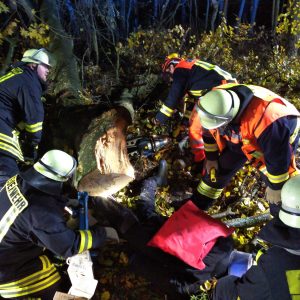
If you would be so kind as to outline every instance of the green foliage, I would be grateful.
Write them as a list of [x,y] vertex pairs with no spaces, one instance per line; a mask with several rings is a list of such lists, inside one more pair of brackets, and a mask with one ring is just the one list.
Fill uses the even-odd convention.
[[31,43],[40,45],[44,47],[45,47],[49,44],[50,40],[49,35],[49,27],[47,24],[39,23],[34,22],[26,29],[22,27],[20,29],[20,33],[22,37],[30,39]]
[[[293,0],[289,0],[287,4],[287,10],[278,17],[279,22],[280,22],[276,29],[277,34],[287,34],[298,35],[300,32],[300,25],[299,21],[300,13],[300,5],[299,1]],[[299,49],[300,45],[299,40],[296,45]]]

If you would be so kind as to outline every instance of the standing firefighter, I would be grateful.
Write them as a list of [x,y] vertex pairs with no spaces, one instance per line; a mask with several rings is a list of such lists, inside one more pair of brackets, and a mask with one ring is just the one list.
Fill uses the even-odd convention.
[[[188,119],[190,119],[190,124],[194,123],[193,116],[191,119],[191,113],[197,99],[204,93],[216,86],[230,82],[236,82],[236,80],[227,72],[215,65],[196,59],[181,59],[178,54],[174,53],[166,57],[164,64],[162,66],[163,77],[165,81],[172,83],[168,96],[156,116],[157,122],[163,124],[172,116],[180,101],[185,98],[185,107],[186,107],[184,116]],[[197,128],[194,125],[189,131],[191,147],[194,157],[194,161],[198,163],[202,162],[205,157],[203,147],[203,143],[201,131],[201,127]],[[187,93],[188,97],[184,97]]]
[[[300,115],[296,108],[286,100],[269,90],[259,86],[247,85],[230,84],[217,87],[202,97],[195,108],[199,121],[205,130],[203,135],[206,155],[206,174],[198,186],[197,191],[194,195],[194,199],[199,206],[206,209],[219,197],[223,189],[239,169],[244,165],[247,160],[260,171],[267,186],[266,197],[270,204],[278,204],[280,200],[280,192],[283,185],[291,176],[297,174],[294,154],[299,140],[299,119]],[[210,175],[213,171],[217,172],[215,180],[211,179]],[[277,207],[271,205],[271,209]]]
[[[21,61],[15,64],[13,69],[8,73],[0,78],[0,187],[2,187],[7,179],[14,175],[18,172],[18,168],[17,161],[24,161],[24,159],[35,160],[37,155],[37,151],[38,145],[41,139],[44,116],[44,111],[41,96],[46,87],[46,82],[50,67],[48,54],[42,49],[30,49],[25,52]],[[25,133],[26,153],[22,152],[19,142],[19,135],[21,131]]]
[[299,299],[300,291],[300,176],[298,175],[288,180],[284,185],[281,192],[282,204],[279,212],[279,216],[275,216],[260,232],[258,236],[263,240],[270,243],[273,246],[267,250],[265,254],[257,255],[257,265],[252,266],[241,278],[234,276],[227,276],[219,280],[214,291],[213,300],[230,300],[237,299],[250,300],[254,299],[277,300],[284,300]]
[[118,239],[117,233],[111,228],[96,225],[89,230],[81,230],[75,231],[68,228],[64,216],[64,208],[68,199],[62,196],[63,183],[70,179],[76,168],[76,160],[66,153],[59,150],[50,150],[44,156],[29,169],[14,176],[8,180],[0,193],[0,297],[12,299],[28,299],[37,298],[45,300],[52,299],[56,291],[63,291],[61,285],[63,281],[60,274],[47,255],[47,250],[58,256],[65,258],[75,255],[91,248],[101,247],[106,239]]

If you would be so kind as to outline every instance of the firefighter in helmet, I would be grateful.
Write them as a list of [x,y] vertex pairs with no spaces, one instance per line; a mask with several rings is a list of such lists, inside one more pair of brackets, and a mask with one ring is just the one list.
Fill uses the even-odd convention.
[[231,82],[236,82],[236,79],[229,73],[217,66],[198,59],[183,59],[176,53],[172,53],[166,57],[165,61],[162,66],[162,71],[163,79],[172,84],[167,97],[156,116],[156,123],[164,124],[174,113],[180,102],[182,99],[184,102],[184,118],[190,122],[189,132],[191,149],[194,156],[194,162],[199,165],[198,168],[200,172],[201,170],[205,156],[202,136],[201,131],[201,127],[191,126],[194,122],[194,116],[191,114],[194,106],[198,98],[204,93],[219,85]]
[[[41,139],[44,116],[44,111],[41,97],[46,88],[46,83],[50,67],[49,56],[46,49],[30,49],[25,51],[20,62],[15,63],[10,71],[0,78],[0,187],[2,187],[7,179],[18,173],[18,162],[26,160],[34,161],[37,157],[37,149]],[[19,137],[20,133],[24,134],[23,138],[25,142],[23,150],[19,142]]]
[[272,245],[264,254],[258,253],[255,266],[254,264],[241,278],[231,275],[224,277],[218,281],[213,296],[213,300],[221,300],[244,299],[244,300],[257,299],[283,300],[296,299],[300,293],[300,197],[300,176],[298,175],[289,179],[284,185],[281,191],[282,204],[281,204],[278,217],[276,216],[259,232],[258,237]]
[[[294,106],[286,100],[268,89],[254,85],[228,84],[217,87],[200,98],[195,108],[195,113],[198,117],[198,121],[204,129],[203,137],[206,156],[206,174],[202,179],[197,188],[197,192],[192,196],[201,209],[207,209],[221,194],[223,189],[239,169],[248,161],[259,170],[267,186],[266,197],[270,204],[271,212],[276,213],[280,199],[280,194],[283,184],[292,176],[298,173],[295,161],[295,153],[299,140],[300,114]],[[212,171],[216,172],[215,180],[210,176]]]
[[75,172],[77,164],[73,157],[60,150],[50,150],[28,170],[23,171],[7,180],[0,193],[0,297],[14,299],[35,299],[52,300],[56,291],[64,291],[62,285],[65,282],[51,259],[50,253],[63,258],[67,258],[89,249],[101,247],[106,240],[118,240],[118,235],[112,227],[102,227],[96,224],[89,230],[81,230],[75,231],[67,227],[64,215],[64,208],[68,200],[66,197],[62,196],[63,184],[69,180]]

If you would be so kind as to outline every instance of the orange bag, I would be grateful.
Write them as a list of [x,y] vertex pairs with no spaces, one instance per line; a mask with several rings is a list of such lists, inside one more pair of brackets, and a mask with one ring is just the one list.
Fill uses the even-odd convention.
[[203,260],[215,244],[218,237],[227,237],[233,233],[234,228],[229,228],[223,223],[211,217],[197,207],[191,200],[186,203],[168,219],[154,236],[146,245],[160,248],[163,251],[175,256],[183,261],[187,264],[200,270],[204,269],[205,267]]

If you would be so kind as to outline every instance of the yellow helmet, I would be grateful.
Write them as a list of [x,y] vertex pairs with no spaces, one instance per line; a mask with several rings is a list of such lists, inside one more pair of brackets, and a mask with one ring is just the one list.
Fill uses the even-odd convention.
[[291,177],[283,186],[281,193],[281,198],[282,202],[280,211],[279,212],[279,217],[283,223],[291,227],[300,229],[300,175],[296,175],[298,176]]
[[167,56],[166,55],[165,61],[162,65],[162,71],[164,74],[171,64],[176,64],[180,62],[182,60],[183,60],[179,55],[178,53],[172,53]]
[[232,121],[237,114],[239,109],[240,104],[240,100],[237,94],[230,90],[221,89],[217,89],[208,92],[198,100],[197,104],[196,109],[200,118],[201,124],[204,128],[209,129],[214,129],[222,126],[227,124]]
[[39,49],[30,49],[25,51],[21,60],[23,62],[30,63],[41,64],[51,67],[51,65],[49,62],[49,57],[45,49],[43,48]]

